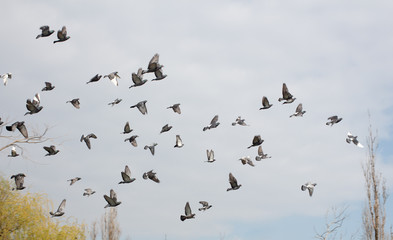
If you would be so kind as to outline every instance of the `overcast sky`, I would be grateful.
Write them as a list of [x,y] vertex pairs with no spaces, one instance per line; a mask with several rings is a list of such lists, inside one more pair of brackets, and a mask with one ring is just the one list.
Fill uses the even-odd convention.
[[[334,206],[348,206],[348,218],[341,231],[347,237],[361,233],[361,212],[365,202],[364,182],[361,164],[366,158],[366,150],[345,142],[347,131],[352,132],[365,145],[370,120],[378,135],[378,168],[387,180],[388,187],[392,190],[393,174],[392,128],[393,50],[393,2],[387,1],[241,1],[7,1],[2,2],[0,75],[10,71],[13,75],[6,86],[0,86],[0,116],[7,124],[24,120],[30,134],[41,133],[47,125],[49,141],[34,145],[24,145],[23,157],[7,158],[10,148],[1,152],[0,172],[6,178],[21,171],[26,174],[24,191],[46,193],[56,209],[63,198],[67,199],[64,218],[76,219],[89,225],[108,211],[103,195],[113,188],[122,204],[116,207],[123,239],[205,239],[248,240],[312,239],[316,231],[323,232],[325,212]],[[155,52],[160,54],[160,62],[167,77],[161,81],[149,81],[143,86],[132,88],[131,74],[141,67],[145,69]],[[258,152],[256,147],[248,149],[254,135],[260,135],[264,139],[263,150],[273,157],[256,163],[254,167],[240,164],[239,157],[250,156],[253,160]],[[26,100],[40,92],[42,112],[24,117]],[[121,78],[117,87],[106,78],[96,83],[86,84],[96,73],[105,75],[117,70]],[[294,103],[284,105],[278,102],[284,82],[296,99]],[[133,131],[130,135],[139,135],[137,148],[124,140],[128,135],[120,134],[128,120]],[[125,165],[129,166],[136,182],[118,185]],[[70,37],[68,41],[54,44],[56,32],[66,25]],[[187,200],[196,216],[194,220],[179,221]],[[227,192],[230,171],[242,186],[239,190]],[[91,150],[79,141],[81,134],[95,133],[98,138],[91,140]],[[312,197],[300,190],[300,186],[309,181],[317,183]],[[51,37],[36,39],[43,24],[56,31]],[[130,106],[147,99],[148,114],[144,115]],[[160,180],[159,184],[142,178],[143,173],[153,169]],[[202,131],[217,113],[220,124],[216,129]],[[55,145],[60,151],[57,155],[48,157],[42,146]],[[343,121],[332,127],[324,125],[331,115],[342,117]],[[306,112],[303,117],[289,118],[300,102]],[[260,111],[262,96],[266,96],[273,105],[271,109]],[[214,149],[216,162],[210,164],[206,162],[206,149]],[[203,213],[198,211],[202,199],[214,206]],[[231,126],[238,116],[243,117],[250,126]],[[45,81],[52,82],[56,89],[49,92],[41,92]],[[80,97],[81,106],[78,110],[65,101]],[[166,107],[179,102],[183,113],[177,114]],[[142,147],[157,142],[155,157]],[[81,196],[88,186],[97,192],[89,198]],[[174,148],[177,133],[183,139],[184,147]],[[158,134],[165,123],[174,126],[169,132]],[[67,179],[79,176],[83,179],[70,187]],[[107,104],[119,97],[123,102],[112,107]],[[18,136],[18,132],[11,133],[3,130],[1,135]],[[392,213],[392,199],[388,199],[388,213]],[[144,79],[154,79],[154,74],[146,73]],[[2,147],[8,140],[1,139]]]

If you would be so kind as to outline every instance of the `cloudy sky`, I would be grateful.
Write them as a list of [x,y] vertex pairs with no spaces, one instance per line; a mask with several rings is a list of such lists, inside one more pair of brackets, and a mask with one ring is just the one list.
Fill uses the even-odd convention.
[[[10,148],[1,152],[0,171],[5,178],[20,172],[26,173],[26,191],[44,193],[52,200],[55,209],[64,197],[68,201],[63,218],[91,224],[106,212],[104,196],[113,188],[122,204],[117,207],[122,239],[206,239],[247,240],[312,239],[316,231],[323,232],[326,211],[333,207],[348,207],[342,233],[347,237],[361,233],[361,212],[365,202],[364,183],[361,164],[366,158],[366,150],[345,142],[347,131],[353,132],[365,146],[370,120],[378,135],[378,167],[386,178],[388,187],[392,190],[393,174],[392,128],[393,116],[393,70],[393,36],[392,1],[344,1],[170,1],[6,1],[2,3],[0,75],[10,71],[13,75],[7,86],[0,86],[0,116],[4,122],[24,121],[31,136],[49,127],[47,143],[24,145],[23,157],[7,158]],[[132,72],[145,68],[154,53],[159,53],[166,79],[130,89]],[[256,157],[257,148],[248,148],[254,135],[261,135],[264,140],[263,149],[273,158],[254,163],[255,167],[240,164],[239,158],[245,156]],[[36,39],[41,25],[48,25],[56,31],[66,25],[70,37],[69,41],[53,44],[57,33],[47,38]],[[42,112],[24,117],[26,99],[33,97],[39,91],[41,95]],[[117,88],[106,78],[96,83],[86,84],[95,74],[108,74],[117,70],[121,78]],[[127,120],[138,136],[136,148],[123,140],[129,136],[120,134]],[[296,99],[295,103],[283,105],[277,101],[284,82]],[[125,165],[129,166],[136,181],[130,184],[118,185]],[[79,141],[81,134],[95,133],[99,139],[93,139],[91,151]],[[187,200],[196,216],[194,220],[179,221]],[[227,192],[230,171],[242,186],[239,190]],[[306,181],[317,182],[313,197],[299,189]],[[144,180],[141,174],[153,168],[162,183]],[[148,114],[144,115],[130,106],[147,99]],[[61,152],[55,156],[46,157],[42,146],[55,145]],[[217,113],[221,124],[215,129],[201,131]],[[344,120],[331,128],[324,124],[331,115],[339,115]],[[306,112],[303,118],[289,118],[300,102]],[[273,105],[272,109],[260,111],[262,96],[266,96]],[[214,206],[205,212],[198,212],[200,199],[207,201]],[[214,149],[216,162],[207,164],[206,149]],[[237,116],[242,116],[250,126],[231,126]],[[166,108],[175,103],[181,103],[181,116]],[[40,92],[46,81],[52,82],[56,89],[49,92]],[[65,101],[80,97],[81,106],[78,110]],[[82,196],[83,189],[90,187],[98,193],[88,198]],[[157,142],[155,157],[142,147]],[[173,147],[177,133],[183,138],[184,148]],[[158,134],[165,123],[174,126],[169,132]],[[70,187],[67,180],[77,176],[83,179]],[[107,104],[119,97],[123,102],[112,107]],[[2,136],[19,136],[18,132],[11,133],[3,129]],[[393,211],[391,198],[388,203],[388,213]],[[149,72],[144,78],[150,80],[155,76]],[[2,146],[9,142],[5,139],[0,139]]]

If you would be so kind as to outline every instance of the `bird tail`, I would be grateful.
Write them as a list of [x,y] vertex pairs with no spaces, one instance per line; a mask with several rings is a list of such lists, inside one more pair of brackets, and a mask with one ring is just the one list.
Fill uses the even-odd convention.
[[181,221],[184,221],[186,218],[186,216],[182,215],[180,217]]

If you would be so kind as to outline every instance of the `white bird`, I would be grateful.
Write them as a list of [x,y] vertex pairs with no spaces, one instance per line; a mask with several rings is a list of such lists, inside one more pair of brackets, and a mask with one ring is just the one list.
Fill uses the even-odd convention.
[[262,160],[263,159],[270,158],[272,157],[267,155],[269,154],[264,154],[263,149],[262,151],[262,147],[261,144],[258,148],[258,156],[255,157],[255,160],[258,161]]
[[297,107],[294,114],[290,115],[290,117],[299,117],[297,116],[303,117],[303,114],[307,111],[303,111],[302,103],[299,103]]
[[88,188],[84,189],[85,191],[83,194],[83,196],[88,196],[88,197],[93,194],[97,192],[95,190],[94,192],[91,188]]
[[7,156],[10,157],[16,157],[20,155],[16,152],[16,150],[15,146],[12,146],[11,150],[11,154]]
[[306,183],[301,186],[301,190],[303,191],[308,190],[310,198],[313,195],[314,187],[318,184],[314,183],[313,184],[310,182],[308,182]]
[[207,126],[203,128],[203,131],[205,131],[212,128],[217,128],[215,127],[219,126],[220,123],[218,121],[219,116],[217,115],[215,115],[212,120],[211,119],[210,125]]
[[241,116],[238,116],[236,120],[234,120],[236,121],[232,123],[232,126],[234,126],[238,124],[238,125],[243,126],[250,126],[245,123],[245,119],[242,119]]
[[176,135],[176,143],[174,147],[180,148],[184,146],[184,145],[181,138],[180,139],[180,135]]
[[104,78],[108,77],[109,80],[116,86],[118,86],[118,79],[120,79],[120,76],[119,76],[117,71],[104,76]]
[[351,142],[355,144],[357,146],[361,148],[365,148],[364,147],[357,139],[357,136],[353,136],[349,131],[347,134],[346,142],[350,144]]
[[202,207],[197,210],[202,211],[204,211],[212,207],[212,205],[208,205],[210,204],[206,201],[199,201],[200,204],[202,204]]
[[64,211],[65,206],[66,202],[66,199],[64,199],[59,206],[56,212],[53,213],[51,210],[50,215],[52,215],[52,217],[58,217],[64,215],[65,212]]
[[207,154],[207,159],[209,160],[205,161],[211,163],[215,161],[217,160],[214,158],[214,151],[212,150],[206,150]]
[[246,157],[243,157],[239,159],[243,165],[246,165],[247,164],[253,167],[255,166],[253,162],[252,161],[249,156],[244,156]]
[[2,75],[0,75],[0,79],[1,78],[3,79],[3,83],[5,87],[6,86],[8,82],[8,79],[12,79],[12,73],[6,73]]

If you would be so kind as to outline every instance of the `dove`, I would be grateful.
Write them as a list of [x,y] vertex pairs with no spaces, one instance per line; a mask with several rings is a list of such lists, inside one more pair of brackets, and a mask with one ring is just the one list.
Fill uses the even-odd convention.
[[88,149],[92,149],[91,148],[90,138],[97,139],[97,136],[95,134],[91,133],[92,134],[88,134],[87,136],[82,135],[80,139],[80,142],[84,141],[85,143],[88,148]]
[[24,177],[25,179],[26,175],[22,173],[18,173],[20,174],[12,175],[11,178],[12,180],[14,177],[16,188],[12,188],[12,190],[22,190],[26,188],[23,186],[24,182]]
[[258,110],[268,109],[274,104],[270,104],[267,98],[268,97],[263,96],[262,99],[262,107]]
[[55,155],[60,151],[55,149],[57,148],[53,145],[49,146],[51,147],[44,146],[43,148],[48,152],[45,156],[48,156]]
[[130,142],[132,146],[137,147],[137,143],[136,138],[140,136],[137,135],[135,135],[131,136],[131,137],[124,140],[125,142],[128,141]]
[[185,215],[181,215],[180,217],[181,221],[183,221],[187,219],[190,219],[195,217],[195,214],[192,214],[190,206],[188,201],[185,206]]
[[40,27],[41,33],[42,34],[37,35],[36,39],[40,38],[41,37],[47,37],[53,34],[54,32],[54,30],[50,30],[50,27],[46,25]]
[[146,151],[148,148],[153,156],[155,152],[155,146],[159,145],[156,143],[154,143],[150,145],[146,145],[144,148]]
[[107,205],[103,208],[111,207],[115,207],[121,204],[122,203],[117,201],[117,196],[114,190],[112,188],[110,191],[110,196],[104,195],[104,199],[107,201]]
[[351,142],[355,144],[357,146],[361,148],[365,147],[357,140],[357,136],[353,136],[349,131],[347,134],[346,142],[350,144]]
[[54,89],[56,87],[52,85],[53,84],[49,82],[45,82],[45,87],[40,91],[50,91]]
[[150,170],[150,171],[144,173],[142,177],[146,180],[149,179],[157,183],[160,183],[160,180],[156,177],[156,173],[154,172],[152,171],[154,170]]
[[283,104],[288,104],[294,102],[296,98],[293,97],[289,92],[287,87],[285,83],[283,83],[282,90],[282,95],[283,97],[278,99],[279,102],[284,101]]
[[180,135],[176,135],[176,143],[174,147],[180,148],[184,146],[184,145],[181,138],[180,139]]
[[260,145],[264,142],[263,138],[262,140],[260,135],[255,135],[252,141],[252,145],[251,145],[247,148],[249,148]]
[[202,211],[204,211],[212,207],[212,205],[208,205],[210,204],[206,201],[199,201],[200,204],[202,204],[202,207],[197,210]]
[[327,119],[330,121],[326,122],[326,125],[330,125],[333,126],[335,124],[339,123],[342,119],[343,118],[338,118],[338,116],[334,115],[336,116],[332,116]]
[[303,117],[303,114],[307,111],[303,111],[302,103],[299,103],[297,107],[294,114],[290,115],[290,117],[295,117],[293,116],[298,117]]
[[123,180],[124,181],[119,182],[119,184],[131,183],[136,180],[134,179],[136,178],[131,178],[131,172],[127,164],[125,167],[125,169],[122,173],[121,171],[121,176]]
[[220,116],[216,115],[215,115],[212,120],[211,119],[210,125],[207,126],[203,128],[203,131],[205,131],[212,128],[217,128],[215,127],[219,126],[220,123],[218,121],[218,117]]
[[80,109],[80,105],[79,98],[74,98],[76,99],[73,99],[69,101],[65,102],[68,103],[70,102],[76,109]]
[[236,190],[238,189],[243,185],[239,184],[241,185],[238,185],[237,180],[232,174],[233,173],[229,173],[229,182],[231,186],[231,187],[226,190],[228,191],[232,190]]
[[78,181],[82,179],[80,177],[76,177],[68,180],[66,181],[70,181],[70,186],[77,182]]
[[313,184],[310,182],[308,182],[306,183],[301,186],[301,190],[303,191],[308,190],[310,198],[311,197],[312,197],[314,189],[314,187],[318,184],[314,183]]
[[71,36],[67,36],[67,31],[66,26],[63,26],[62,29],[57,32],[57,36],[58,40],[56,40],[52,43],[63,42],[69,39],[70,37]]
[[87,188],[83,190],[85,191],[83,194],[83,196],[88,196],[88,197],[97,192],[95,190],[94,192],[91,188]]
[[108,77],[109,80],[116,86],[118,86],[118,79],[120,79],[120,76],[119,76],[117,71],[104,76],[104,78]]
[[56,212],[53,213],[51,210],[50,215],[53,217],[58,217],[64,215],[65,212],[64,211],[65,206],[66,202],[66,199],[63,199]]
[[167,107],[167,109],[173,108],[171,109],[176,113],[181,114],[180,103],[176,103],[178,104],[174,104],[171,106]]
[[138,110],[144,115],[148,113],[147,111],[146,104],[147,100],[146,100],[139,102],[136,104],[132,106],[129,107],[131,108],[135,108],[136,106]]

